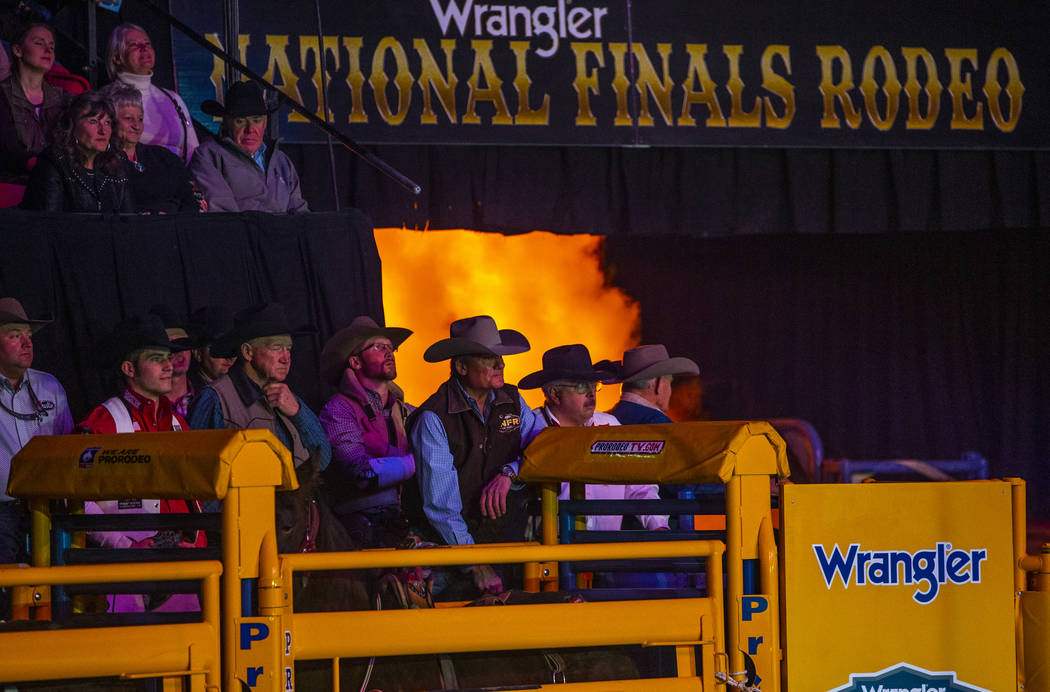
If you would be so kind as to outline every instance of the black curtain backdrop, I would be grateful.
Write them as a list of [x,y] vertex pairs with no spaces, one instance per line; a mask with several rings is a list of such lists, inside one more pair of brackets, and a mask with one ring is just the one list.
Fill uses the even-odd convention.
[[951,459],[970,449],[988,457],[992,475],[1025,477],[1032,513],[1050,519],[1050,252],[1050,234],[1040,231],[902,234],[754,236],[707,239],[661,236],[608,238],[604,247],[613,282],[641,302],[643,343],[666,343],[672,355],[692,356],[700,365],[706,413],[720,419],[796,417],[811,421],[822,437],[827,457],[861,459],[898,458]]
[[[819,233],[961,231],[998,228],[1025,229],[1050,226],[1050,151],[1024,151],[676,148],[392,146],[374,148],[377,154],[424,188],[417,198],[339,146],[335,147],[341,204],[365,210],[377,227],[458,228],[511,233],[545,230],[558,233],[585,233],[609,236],[667,234],[710,236],[763,233]],[[311,209],[328,209],[334,206],[327,146],[299,145],[285,147],[298,165]]]
[[224,304],[236,310],[261,301],[281,301],[294,324],[307,326],[317,333],[295,338],[289,386],[316,410],[325,395],[318,380],[318,354],[326,338],[360,314],[369,314],[382,323],[381,269],[370,222],[361,212],[281,216],[260,213],[113,217],[49,214],[3,210],[0,216],[5,251],[0,255],[0,295],[19,297],[31,318],[50,314],[55,321],[34,335],[35,367],[55,374],[66,388],[76,420],[109,395],[106,378],[95,365],[95,345],[118,321],[165,303],[181,318],[203,305]]

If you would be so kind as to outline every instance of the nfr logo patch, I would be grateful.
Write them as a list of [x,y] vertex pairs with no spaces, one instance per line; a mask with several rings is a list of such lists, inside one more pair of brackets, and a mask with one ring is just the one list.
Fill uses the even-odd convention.
[[510,433],[520,429],[520,414],[508,413],[500,416],[498,420],[498,433]]
[[96,456],[101,449],[101,447],[89,447],[84,450],[80,456],[78,462],[78,468],[83,469],[91,469],[94,464],[94,460]]
[[877,672],[864,674],[850,674],[850,683],[832,689],[827,692],[990,692],[989,690],[958,681],[954,671],[932,672],[903,662]]

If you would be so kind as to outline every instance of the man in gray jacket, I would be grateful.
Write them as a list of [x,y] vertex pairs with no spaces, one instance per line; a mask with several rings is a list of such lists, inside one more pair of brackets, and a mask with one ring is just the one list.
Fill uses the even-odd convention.
[[290,159],[278,149],[277,141],[265,138],[268,114],[274,110],[266,106],[261,88],[253,82],[237,82],[228,89],[224,105],[210,99],[203,102],[200,108],[207,114],[223,118],[218,139],[205,142],[195,151],[190,163],[190,171],[208,203],[208,211],[224,211],[309,212],[308,205],[301,195],[299,177]]

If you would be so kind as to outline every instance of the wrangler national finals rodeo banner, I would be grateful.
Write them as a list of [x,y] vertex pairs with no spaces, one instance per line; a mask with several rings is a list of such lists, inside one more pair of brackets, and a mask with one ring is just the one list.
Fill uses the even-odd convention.
[[[395,0],[321,0],[325,60],[318,60],[319,39],[314,5],[308,0],[254,0],[240,3],[239,45],[226,49],[321,117],[322,65],[326,68],[331,119],[336,127],[362,143],[835,147],[1046,148],[1050,143],[1048,98],[1050,5],[1040,0],[891,2],[676,0]],[[220,60],[173,30],[179,90],[200,121],[215,124],[198,109],[205,98],[221,98],[224,71]],[[171,0],[171,12],[222,46],[224,3],[213,0]],[[280,112],[281,135],[292,142],[322,141],[324,135],[286,108]]]

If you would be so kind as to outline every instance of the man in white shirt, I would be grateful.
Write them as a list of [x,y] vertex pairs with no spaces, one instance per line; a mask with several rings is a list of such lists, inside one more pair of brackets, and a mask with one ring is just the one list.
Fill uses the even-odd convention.
[[149,37],[141,27],[133,24],[122,24],[114,29],[108,40],[106,66],[110,78],[136,87],[142,94],[144,118],[144,128],[140,143],[162,146],[179,156],[187,164],[199,143],[187,105],[176,92],[152,84],[155,54]]
[[[545,405],[536,409],[538,426],[592,426],[621,425],[613,415],[595,411],[597,390],[600,383],[609,374],[594,368],[588,350],[582,343],[552,348],[543,354],[543,369],[523,378],[518,385],[520,389],[543,388]],[[609,500],[659,499],[658,487],[654,484],[621,485],[587,484],[585,498]],[[587,530],[621,530],[623,517],[618,515],[587,517]],[[639,520],[648,530],[668,530],[668,517],[656,515],[637,515]],[[568,483],[562,483],[560,499],[568,499],[569,493]]]
[[46,320],[30,320],[19,301],[14,298],[0,298],[0,564],[14,563],[23,558],[28,528],[28,517],[22,506],[6,492],[12,457],[35,435],[70,434],[73,430],[73,422],[64,389],[53,375],[30,368],[34,355],[32,334],[50,322]]

